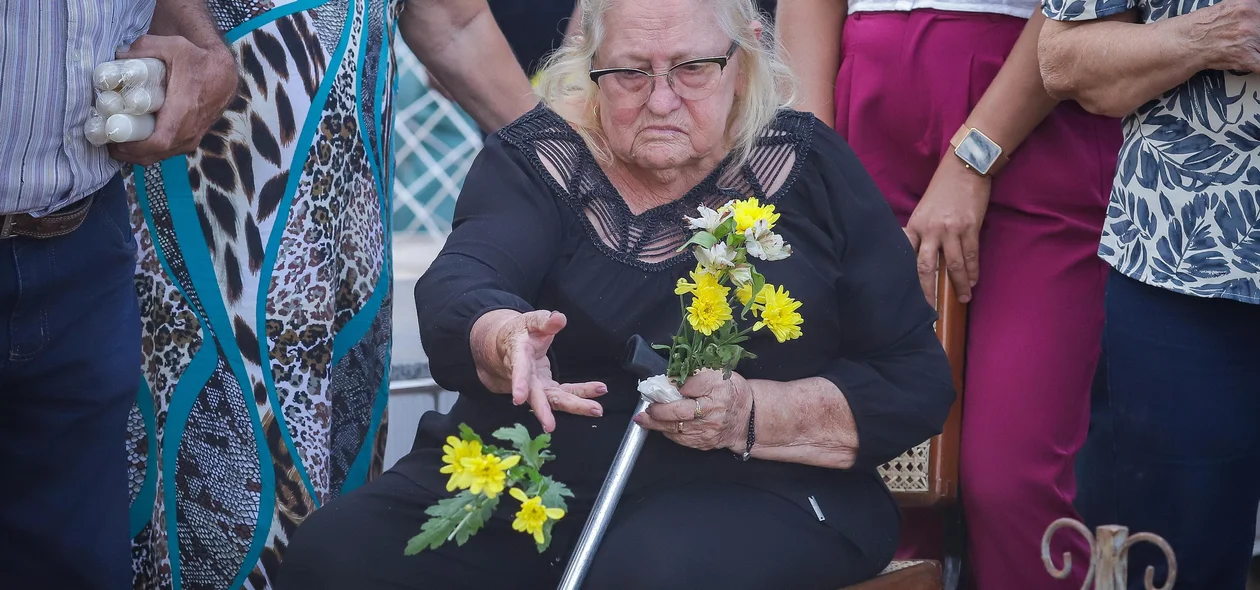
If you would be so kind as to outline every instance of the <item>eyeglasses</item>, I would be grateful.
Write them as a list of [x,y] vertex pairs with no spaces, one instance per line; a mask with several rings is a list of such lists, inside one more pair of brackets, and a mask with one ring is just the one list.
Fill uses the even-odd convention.
[[727,63],[739,46],[734,40],[725,55],[693,59],[678,63],[664,73],[652,73],[634,68],[616,68],[594,69],[589,72],[590,77],[605,94],[614,107],[629,108],[641,106],[647,102],[655,88],[655,77],[665,77],[673,91],[685,100],[701,100],[712,95],[718,86]]

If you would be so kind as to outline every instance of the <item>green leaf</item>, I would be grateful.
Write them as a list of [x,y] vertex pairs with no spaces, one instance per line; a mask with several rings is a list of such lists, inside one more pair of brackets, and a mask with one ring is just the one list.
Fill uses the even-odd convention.
[[408,542],[404,553],[409,556],[414,555],[426,549],[436,549],[446,542],[451,535],[467,515],[471,514],[466,508],[471,508],[477,497],[465,490],[453,497],[444,499],[424,511],[430,516],[421,527],[421,533],[412,538]]
[[694,234],[690,240],[678,248],[676,251],[679,252],[686,250],[690,245],[695,244],[705,248],[711,247],[719,241],[717,237],[707,232],[702,231]]
[[490,518],[498,504],[501,496],[497,496],[492,499],[485,499],[474,505],[473,509],[454,531],[454,539],[458,547],[462,546],[483,527],[486,521]]
[[462,441],[475,441],[479,443],[483,442],[479,435],[478,435],[465,423],[459,424],[459,430]]
[[511,427],[501,428],[493,433],[494,438],[511,442],[516,450],[521,456],[522,464],[536,470],[541,467],[543,460],[540,453],[550,445],[550,434],[544,433],[535,438],[531,436],[527,429],[519,423]]

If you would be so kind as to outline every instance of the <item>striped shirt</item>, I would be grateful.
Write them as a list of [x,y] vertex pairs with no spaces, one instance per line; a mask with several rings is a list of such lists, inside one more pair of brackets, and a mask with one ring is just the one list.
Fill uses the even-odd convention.
[[55,211],[89,195],[106,184],[120,169],[104,147],[93,147],[86,139],[82,130],[94,101],[91,73],[97,64],[114,59],[116,49],[135,40],[148,29],[156,0],[0,0],[0,91],[0,214],[29,213],[38,216]]

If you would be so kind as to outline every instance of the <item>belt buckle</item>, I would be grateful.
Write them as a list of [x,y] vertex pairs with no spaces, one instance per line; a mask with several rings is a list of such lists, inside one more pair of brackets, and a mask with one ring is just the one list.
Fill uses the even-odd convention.
[[15,215],[5,215],[0,217],[0,239],[5,239],[13,237],[13,234],[11,233],[14,222]]

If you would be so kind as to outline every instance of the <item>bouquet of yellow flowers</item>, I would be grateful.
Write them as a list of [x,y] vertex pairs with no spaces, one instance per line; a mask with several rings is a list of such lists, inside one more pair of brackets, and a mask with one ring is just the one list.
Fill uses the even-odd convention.
[[540,553],[548,548],[554,523],[564,517],[567,507],[564,497],[573,497],[566,486],[541,473],[542,464],[555,457],[547,449],[550,443],[550,433],[531,438],[527,429],[520,424],[494,431],[494,438],[511,443],[513,450],[486,444],[468,425],[460,424],[460,437],[450,436],[443,447],[443,466],[439,472],[449,475],[447,491],[461,490],[454,497],[443,499],[425,511],[431,517],[421,526],[421,533],[409,540],[405,550],[405,555],[413,555],[427,549],[435,549],[452,539],[461,546],[480,529],[498,506],[501,495],[505,490],[520,503],[512,528],[532,536]]
[[[761,204],[754,198],[730,201],[716,210],[701,205],[698,217],[686,219],[695,233],[679,250],[693,249],[698,264],[690,273],[690,280],[680,278],[674,291],[681,299],[684,320],[670,344],[653,346],[668,353],[667,373],[641,381],[639,392],[653,403],[666,403],[682,399],[677,389],[700,369],[721,370],[728,377],[742,359],[755,357],[741,346],[751,332],[768,329],[779,343],[800,337],[803,319],[797,311],[801,305],[781,286],[770,285],[752,263],[753,259],[776,261],[791,256],[791,247],[773,230],[780,217],[772,204]],[[751,324],[741,328],[735,316],[735,308],[740,309],[738,319]]]

